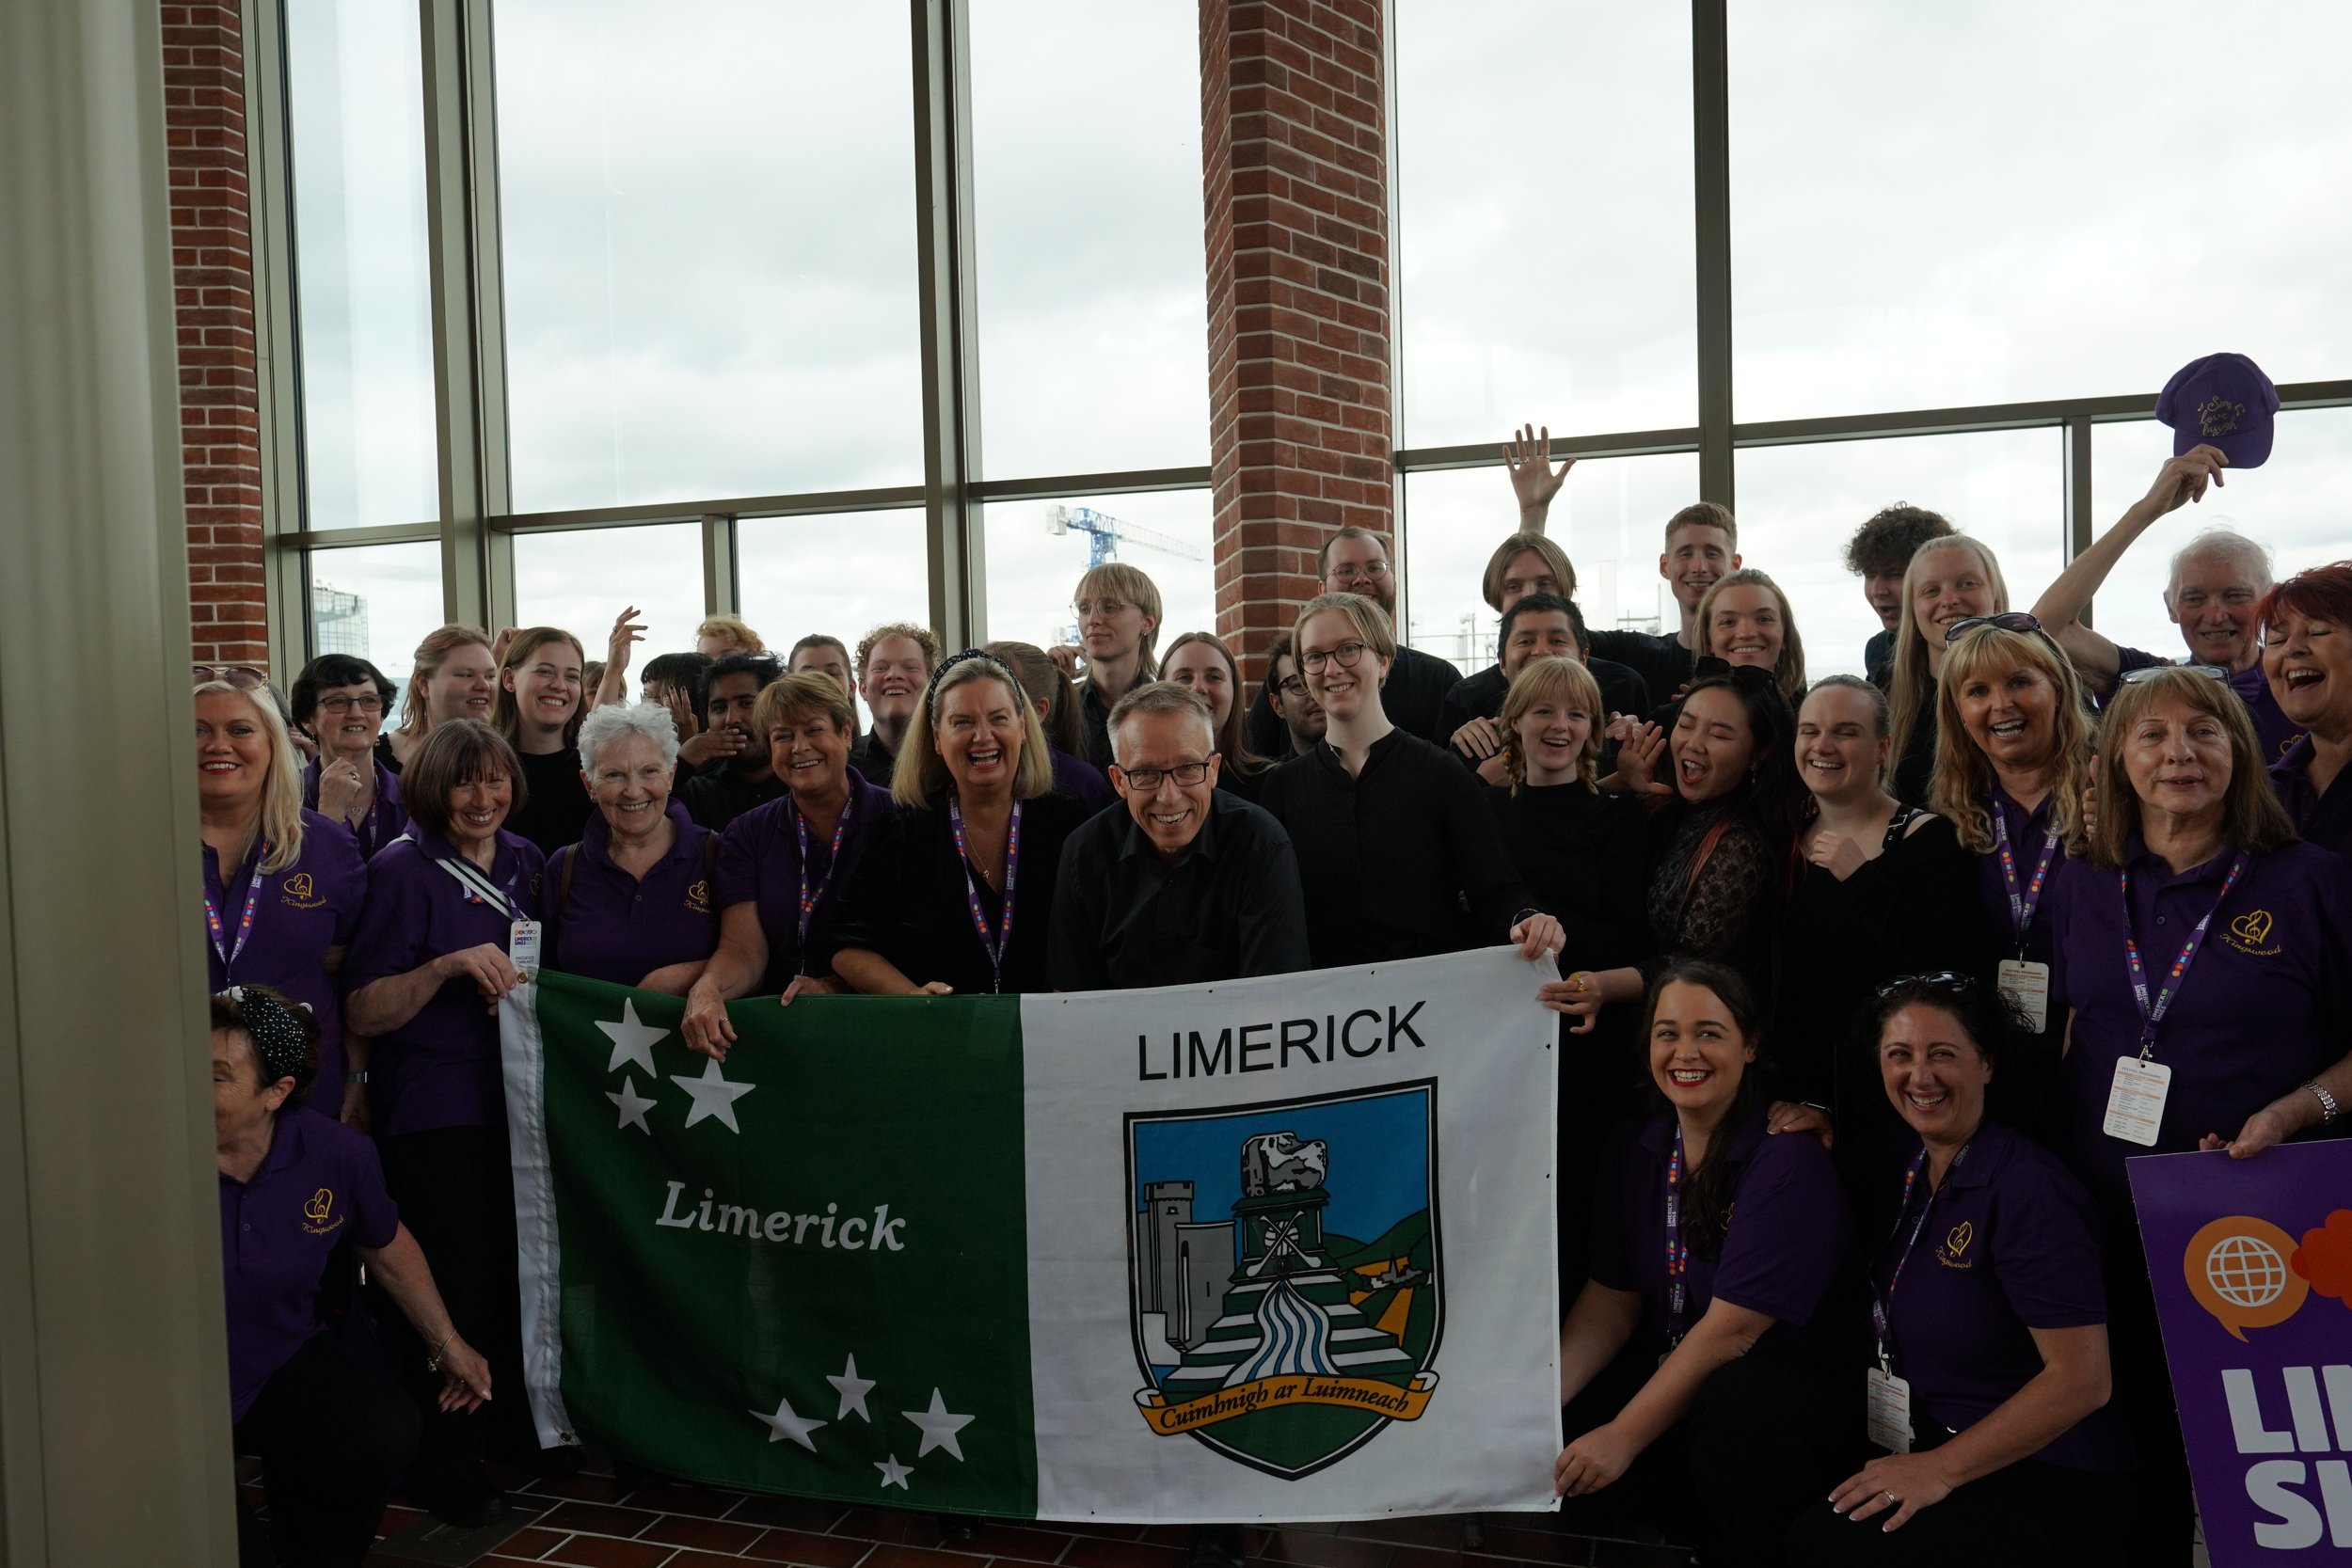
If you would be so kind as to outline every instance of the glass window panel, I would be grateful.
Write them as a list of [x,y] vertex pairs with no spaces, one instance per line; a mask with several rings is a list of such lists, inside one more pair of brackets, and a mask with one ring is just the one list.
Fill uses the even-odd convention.
[[1548,0],[1396,0],[1395,28],[1400,343],[1404,448],[1500,440],[1524,420],[1560,433],[1680,427],[1696,422],[1691,40],[1688,6],[1563,4]]
[[826,5],[815,0],[501,0],[496,9],[501,209],[514,507],[531,511],[917,483],[922,473],[909,16],[905,7]]
[[422,142],[418,8],[345,0],[306,0],[285,8],[289,134],[293,170],[306,515],[302,525],[314,531],[420,521],[438,516]]
[[742,614],[782,658],[803,636],[820,633],[838,639],[852,653],[869,628],[890,621],[927,625],[930,620],[926,517],[918,509],[882,512],[739,520],[737,527],[738,578]]
[[[1580,461],[1552,507],[1547,528],[1564,545],[1578,574],[1578,601],[1591,629],[1673,629],[1675,604],[1656,570],[1663,521],[1698,494],[1696,454],[1647,456]],[[1413,473],[1406,476],[1406,583],[1412,645],[1455,663],[1467,675],[1494,662],[1499,616],[1485,603],[1481,585],[1486,561],[1496,546],[1517,529],[1517,507],[1505,469],[1494,467]]]
[[[2094,603],[2094,626],[2117,643],[2177,658],[2185,657],[2186,647],[2164,603],[2173,552],[2205,528],[2232,527],[2270,549],[2276,577],[2352,556],[2352,524],[2342,499],[2352,492],[2352,407],[2284,412],[2278,419],[2272,456],[2259,468],[2228,472],[2222,488],[2169,515],[2147,531],[2108,578]],[[2093,509],[2101,532],[2144,494],[2171,452],[2172,431],[2151,420],[2093,427]]]
[[2028,609],[2059,569],[2064,534],[2062,446],[2058,430],[2040,430],[1742,449],[1737,454],[1739,541],[1743,564],[1767,571],[1788,594],[1805,647],[1807,676],[1864,673],[1864,645],[1883,628],[1857,578],[1846,570],[1843,547],[1855,530],[1881,508],[1902,500],[1935,511],[1994,549],[2009,587],[2011,609]]
[[1043,646],[1074,641],[1073,590],[1089,562],[1094,535],[1074,525],[1054,533],[1056,508],[1085,509],[1094,515],[1069,522],[1116,525],[1121,531],[1112,557],[1141,568],[1160,591],[1164,616],[1153,645],[1162,650],[1183,631],[1216,629],[1211,539],[1213,499],[1206,489],[999,502],[985,507],[987,597],[987,626],[992,639],[1029,641]]
[[[2157,389],[2180,365],[2220,347],[2247,352],[2280,381],[2344,376],[2352,366],[2352,303],[2339,284],[2352,243],[2352,203],[2313,199],[2352,159],[2352,107],[2340,88],[2341,62],[2352,56],[2352,8],[2264,5],[2218,29],[2207,5],[2154,0],[2128,8],[1994,0],[1962,6],[1886,6],[1864,0],[1788,0],[1730,8],[1730,94],[1738,416],[1748,420]],[[2190,40],[2196,74],[2230,86],[2230,103],[2261,112],[2202,112],[2153,85],[2177,78]]]
[[591,661],[605,659],[614,619],[625,607],[636,607],[646,630],[631,656],[632,671],[657,654],[692,650],[694,628],[705,616],[699,523],[675,523],[517,535],[513,542],[517,626],[554,626],[574,633]]
[[975,0],[970,22],[978,335],[985,473],[999,478],[1200,465],[1209,462],[1198,6],[1191,0]]
[[398,685],[404,685],[413,667],[415,650],[428,633],[445,623],[441,557],[437,543],[425,542],[314,550],[308,555],[310,654],[345,653],[366,657]]

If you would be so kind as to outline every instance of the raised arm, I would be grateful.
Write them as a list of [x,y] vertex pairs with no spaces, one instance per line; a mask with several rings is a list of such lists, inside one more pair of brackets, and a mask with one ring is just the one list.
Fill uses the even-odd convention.
[[1550,467],[1549,429],[1544,426],[1540,432],[1532,424],[1522,427],[1502,450],[1518,506],[1521,531],[1545,532],[1549,504],[1563,485],[1575,458],[1564,458],[1556,470]]
[[627,674],[635,643],[643,639],[644,628],[638,610],[632,606],[624,609],[616,619],[610,635],[606,666],[591,704],[595,707],[626,702],[628,693]]
[[2116,644],[2078,620],[2124,553],[2156,520],[2188,501],[2201,501],[2209,484],[2219,485],[2226,459],[2217,448],[2201,444],[2164,464],[2149,491],[2053,581],[2034,606],[2033,612],[2075,664],[2084,680],[2094,692],[2103,695],[2113,689],[2121,673]]

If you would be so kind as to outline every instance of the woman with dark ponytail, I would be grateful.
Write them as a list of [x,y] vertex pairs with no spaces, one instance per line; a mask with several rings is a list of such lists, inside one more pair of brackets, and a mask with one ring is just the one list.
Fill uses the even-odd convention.
[[1566,1443],[1555,1477],[1565,1496],[1612,1492],[1629,1512],[1665,1528],[1695,1530],[1710,1562],[1773,1563],[1788,1526],[1851,1466],[1860,1327],[1849,1291],[1856,1250],[1844,1196],[1826,1152],[1810,1135],[1766,1133],[1770,1094],[1757,1065],[1763,1042],[1759,1010],[1744,980],[1725,965],[1688,959],[1666,966],[1649,990],[1643,1036],[1661,1109],[1653,1117],[1619,1127],[1601,1157],[1589,1275],[1561,1331],[1560,1373]]

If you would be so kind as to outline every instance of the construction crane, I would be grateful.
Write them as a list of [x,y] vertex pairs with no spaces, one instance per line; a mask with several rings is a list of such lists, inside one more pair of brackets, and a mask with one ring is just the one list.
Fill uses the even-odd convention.
[[1117,558],[1119,546],[1124,541],[1185,560],[1202,560],[1200,548],[1148,528],[1125,523],[1088,507],[1073,507],[1056,504],[1048,509],[1047,531],[1057,537],[1075,531],[1089,535],[1089,570]]

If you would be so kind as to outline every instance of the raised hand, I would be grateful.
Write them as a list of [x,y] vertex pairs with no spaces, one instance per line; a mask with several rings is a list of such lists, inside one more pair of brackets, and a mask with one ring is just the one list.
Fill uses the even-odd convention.
[[1533,424],[1521,428],[1502,450],[1509,475],[1524,520],[1532,516],[1539,520],[1562,486],[1576,459],[1564,457],[1557,470],[1550,468],[1548,425],[1539,432]]

